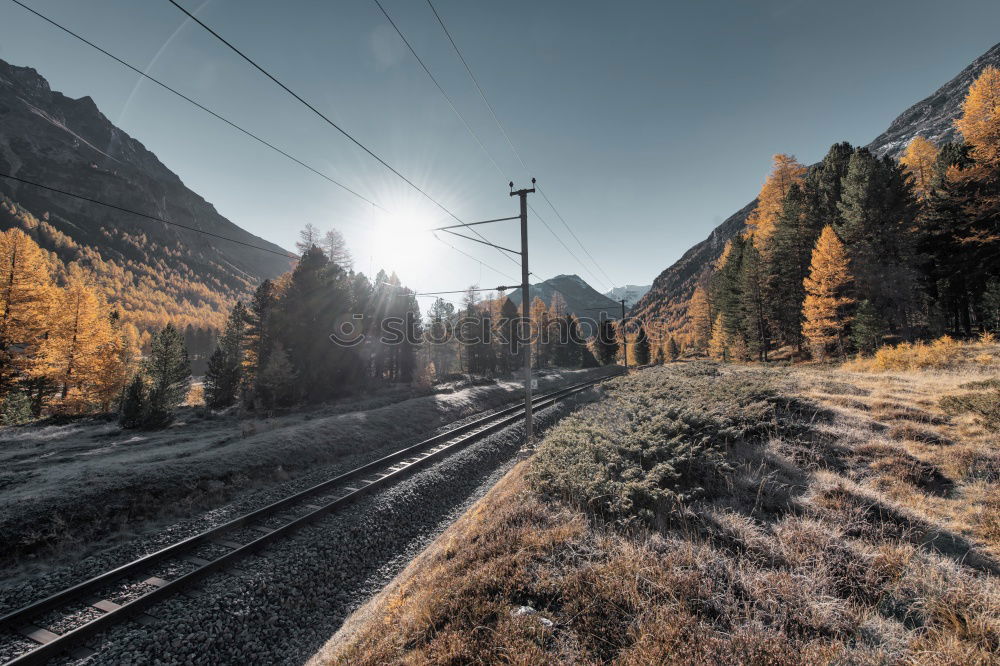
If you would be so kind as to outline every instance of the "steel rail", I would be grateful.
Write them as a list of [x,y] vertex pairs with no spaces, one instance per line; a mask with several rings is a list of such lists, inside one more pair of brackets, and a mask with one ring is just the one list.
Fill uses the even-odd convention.
[[[524,405],[502,409],[407,447],[272,503],[75,585],[0,617],[0,629],[15,633],[17,629],[30,624],[31,620],[92,594],[103,587],[145,570],[166,559],[180,557],[200,544],[207,543],[227,532],[252,524],[312,497],[334,490],[360,478],[365,484],[358,488],[346,488],[346,493],[321,506],[309,505],[309,511],[247,543],[231,550],[185,574],[166,582],[136,599],[121,605],[78,627],[49,640],[9,661],[6,666],[40,664],[84,641],[90,637],[141,613],[161,600],[193,584],[202,578],[267,545],[320,517],[350,505],[373,490],[394,482],[457,449],[518,421],[523,417]],[[603,377],[562,388],[538,397],[533,403],[540,408],[552,405],[561,398],[583,391],[609,378]]]

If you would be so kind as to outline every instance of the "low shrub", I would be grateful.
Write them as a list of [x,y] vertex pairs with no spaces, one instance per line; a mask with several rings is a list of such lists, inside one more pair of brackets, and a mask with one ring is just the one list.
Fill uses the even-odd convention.
[[693,501],[718,485],[731,469],[725,453],[728,445],[760,437],[774,425],[774,393],[761,373],[746,372],[744,381],[720,380],[717,368],[710,364],[693,364],[683,371],[654,368],[612,383],[606,399],[564,420],[545,438],[534,459],[530,477],[537,490],[570,501],[601,517],[623,522],[638,520],[650,526],[662,523],[677,506]]
[[930,368],[945,368],[955,363],[961,358],[964,346],[961,342],[955,340],[949,336],[944,336],[928,344],[923,342],[913,343],[902,343],[895,346],[883,347],[877,351],[872,359],[872,370],[877,371],[895,371],[918,370]]
[[950,414],[971,413],[975,415],[979,424],[991,431],[1000,431],[1000,388],[992,390],[945,396],[940,401],[940,407]]

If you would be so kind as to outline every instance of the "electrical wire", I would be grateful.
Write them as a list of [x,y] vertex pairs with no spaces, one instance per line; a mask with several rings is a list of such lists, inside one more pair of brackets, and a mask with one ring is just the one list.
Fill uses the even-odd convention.
[[295,260],[299,260],[299,257],[283,251],[278,251],[224,236],[145,213],[74,193],[8,174],[0,172],[1,177],[84,201],[159,222],[180,228],[262,251],[274,254]]
[[[497,115],[478,80],[467,61],[431,0],[427,0],[427,3],[473,82],[481,98],[489,110],[498,128],[504,137],[512,152],[525,171],[530,171],[514,145],[509,135]],[[536,186],[542,196],[566,227],[577,242],[604,277],[607,284],[613,289],[614,283],[582,243],[544,192]],[[537,213],[532,207],[533,212],[576,260],[595,277],[597,277],[569,248]],[[490,159],[496,164],[492,156],[487,153]]]
[[[379,204],[327,175],[222,115],[166,83],[147,73],[85,37],[18,0],[10,1],[37,17],[115,61],[131,71],[148,80],[263,145],[374,207],[385,212],[390,212]],[[467,253],[459,251],[463,254],[470,257]],[[449,247],[458,251],[454,246]]]
[[[174,0],[167,0],[175,7],[265,76],[362,150],[453,218],[459,222],[464,222],[459,217],[411,180],[405,176],[347,131],[286,85],[238,48]],[[516,264],[516,260],[501,252],[502,255]],[[477,231],[476,235],[488,240]]]
[[19,0],[10,0],[15,4],[112,59],[137,74],[179,97],[265,146],[305,168],[365,202],[385,211],[383,207],[349,187],[330,177],[260,137],[156,78],[148,74],[98,45],[25,4]]

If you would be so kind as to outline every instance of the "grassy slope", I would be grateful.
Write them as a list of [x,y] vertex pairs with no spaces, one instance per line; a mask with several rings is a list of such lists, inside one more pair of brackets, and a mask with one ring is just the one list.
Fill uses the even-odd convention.
[[733,663],[991,663],[1000,647],[1000,585],[996,579],[1000,557],[1000,444],[973,414],[944,412],[938,400],[944,395],[964,393],[963,383],[998,375],[996,346],[969,350],[953,370],[876,374],[828,368],[774,369],[677,364],[614,381],[605,400],[567,418],[546,437],[535,458],[520,466],[436,543],[345,637],[341,636],[315,658],[315,663]]

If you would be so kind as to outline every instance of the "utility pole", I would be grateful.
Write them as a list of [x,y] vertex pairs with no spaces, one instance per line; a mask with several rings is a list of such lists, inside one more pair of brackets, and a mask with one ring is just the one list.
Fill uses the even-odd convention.
[[626,373],[628,369],[627,346],[627,332],[625,326],[625,304],[626,300],[623,298],[619,300],[621,307],[621,320],[622,346],[624,365]]
[[[527,206],[527,195],[535,192],[535,179],[531,178],[532,187],[513,191],[513,181],[509,184],[511,189],[510,196],[518,196],[520,201],[521,265],[522,313],[522,329],[521,340],[526,341],[530,335],[531,328],[530,323],[529,280],[528,245]],[[530,445],[533,439],[532,388],[532,373],[531,350],[530,342],[525,342],[524,349],[525,422],[526,443]]]
[[[537,180],[531,178],[532,187],[515,191],[513,182],[509,183],[511,197],[518,196],[520,200],[520,215],[473,222],[461,222],[451,225],[429,229],[430,233],[442,232],[498,249],[511,255],[519,256],[521,261],[522,319],[521,335],[517,336],[526,341],[530,339],[530,321],[528,243],[527,210],[527,195],[536,191],[534,186]],[[521,242],[520,251],[494,244],[481,236],[477,239],[457,232],[456,230],[482,225],[513,220],[520,220]],[[529,444],[533,440],[531,344],[526,344],[524,365],[525,407],[525,420],[526,439]],[[435,293],[455,293],[453,292],[428,292],[422,295],[435,295]],[[496,287],[498,291],[507,287]]]

